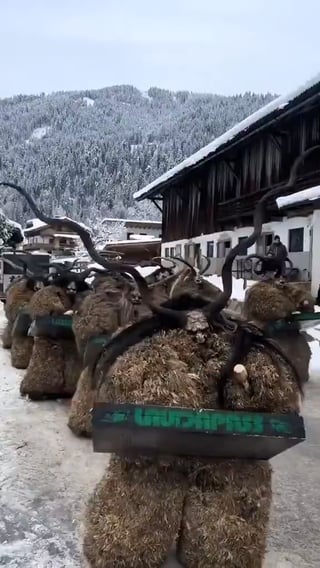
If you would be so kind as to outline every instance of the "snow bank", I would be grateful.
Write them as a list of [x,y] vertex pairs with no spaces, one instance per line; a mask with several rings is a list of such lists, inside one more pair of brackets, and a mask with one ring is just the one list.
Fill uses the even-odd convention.
[[[243,279],[237,279],[233,277],[232,294],[231,298],[240,301],[244,301],[245,293],[247,288],[253,285],[256,281],[247,281],[245,290],[244,287],[244,283]],[[222,289],[222,277],[215,275],[204,277],[204,278],[211,283],[216,286]]]
[[279,209],[297,203],[304,201],[310,201],[315,200],[320,198],[320,186],[316,186],[287,196],[283,196],[276,199],[277,204]]

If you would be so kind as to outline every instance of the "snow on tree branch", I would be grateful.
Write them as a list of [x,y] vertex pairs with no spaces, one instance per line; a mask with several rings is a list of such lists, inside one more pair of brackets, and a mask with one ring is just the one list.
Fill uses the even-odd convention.
[[9,247],[16,248],[18,244],[22,242],[24,238],[23,230],[20,224],[13,221],[6,217],[0,209],[0,247]]
[[[102,218],[104,219],[92,219],[92,218],[86,221],[86,225],[90,226],[91,237],[96,248],[102,250],[108,241],[112,241],[121,240],[125,229],[125,223],[118,221],[110,222],[110,219]],[[79,249],[76,251],[81,254],[85,254],[86,252],[82,244],[79,244]]]

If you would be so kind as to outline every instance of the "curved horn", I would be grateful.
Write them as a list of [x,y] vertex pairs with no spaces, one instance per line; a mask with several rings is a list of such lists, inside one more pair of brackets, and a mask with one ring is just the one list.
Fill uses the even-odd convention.
[[177,257],[168,257],[156,256],[151,259],[152,262],[156,262],[158,260],[162,261],[162,260],[166,261],[171,262],[173,266],[171,267],[173,268],[177,267],[177,264],[173,259]]
[[4,263],[8,264],[8,265],[17,270],[23,275],[27,275],[27,266],[25,265],[23,266],[19,265],[4,257],[2,259]]
[[262,231],[262,227],[264,220],[265,209],[267,200],[289,190],[293,189],[296,181],[299,166],[304,162],[305,158],[316,150],[320,150],[320,145],[316,145],[301,153],[296,159],[291,168],[288,182],[284,187],[271,189],[258,201],[254,216],[254,228],[252,233],[246,238],[229,251],[222,269],[222,277],[223,293],[208,306],[208,317],[209,321],[213,319],[215,314],[222,310],[227,305],[232,293],[232,265],[237,255],[244,255],[248,248],[252,246],[260,235]]
[[176,260],[182,263],[192,270],[193,274],[196,275],[197,273],[197,272],[194,266],[189,263],[188,261],[181,257],[182,258],[178,257],[174,256],[175,257],[171,257],[171,258]]
[[73,220],[64,217],[56,218],[49,217],[39,209],[34,200],[28,193],[26,189],[16,184],[10,182],[2,181],[0,185],[10,187],[14,189],[25,198],[35,215],[43,222],[53,227],[57,227],[62,223],[80,236],[82,242],[92,259],[99,264],[109,270],[119,273],[129,273],[135,280],[139,289],[141,296],[152,312],[172,319],[176,321],[178,325],[182,325],[186,318],[181,314],[170,308],[163,308],[155,304],[152,300],[152,296],[145,278],[130,264],[118,261],[110,261],[99,255],[95,247],[88,229],[83,225]]
[[200,256],[206,260],[206,263],[205,268],[201,269],[200,271],[200,275],[203,275],[207,270],[210,266],[210,260],[207,256],[203,255]]

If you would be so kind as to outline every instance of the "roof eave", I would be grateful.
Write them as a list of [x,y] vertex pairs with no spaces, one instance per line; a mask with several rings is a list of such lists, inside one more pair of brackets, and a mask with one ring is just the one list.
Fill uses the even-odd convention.
[[[247,129],[242,130],[227,141],[218,148],[214,150],[194,164],[187,166],[183,169],[157,185],[156,180],[149,185],[156,184],[145,192],[133,197],[137,201],[141,201],[145,199],[155,199],[161,197],[161,194],[166,187],[174,185],[185,176],[194,170],[199,168],[214,157],[216,158],[227,149],[231,149],[233,146],[255,134],[260,130],[271,124],[276,120],[290,114],[293,110],[314,98],[320,98],[319,87],[319,81],[309,88],[302,92],[294,98],[290,100],[282,107],[280,106],[250,125]],[[135,193],[139,193],[143,188]]]

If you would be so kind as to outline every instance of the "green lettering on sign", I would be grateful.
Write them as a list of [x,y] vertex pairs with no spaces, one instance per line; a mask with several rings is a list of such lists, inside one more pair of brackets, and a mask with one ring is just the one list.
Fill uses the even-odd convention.
[[52,318],[51,322],[53,323],[51,324],[61,327],[66,327],[71,328],[72,324],[72,319],[56,318]]
[[270,423],[273,429],[280,434],[290,434],[291,430],[288,424],[280,420],[276,419],[270,419]]
[[200,411],[173,409],[151,409],[138,407],[134,409],[134,421],[136,425],[144,427],[178,428],[184,430],[217,431],[222,428],[228,432],[233,432],[250,434],[262,434],[264,430],[263,416],[256,414],[250,415],[235,413],[227,414],[216,412],[212,413],[204,411]]
[[146,407],[137,405],[130,408],[122,409],[106,412],[101,421],[115,424],[118,423],[132,423],[138,427],[147,428],[178,429],[182,431],[217,432],[224,432],[234,434],[259,435],[286,435],[291,434],[291,427],[287,420],[266,415],[267,414],[239,412],[232,411],[227,412],[161,407]]

